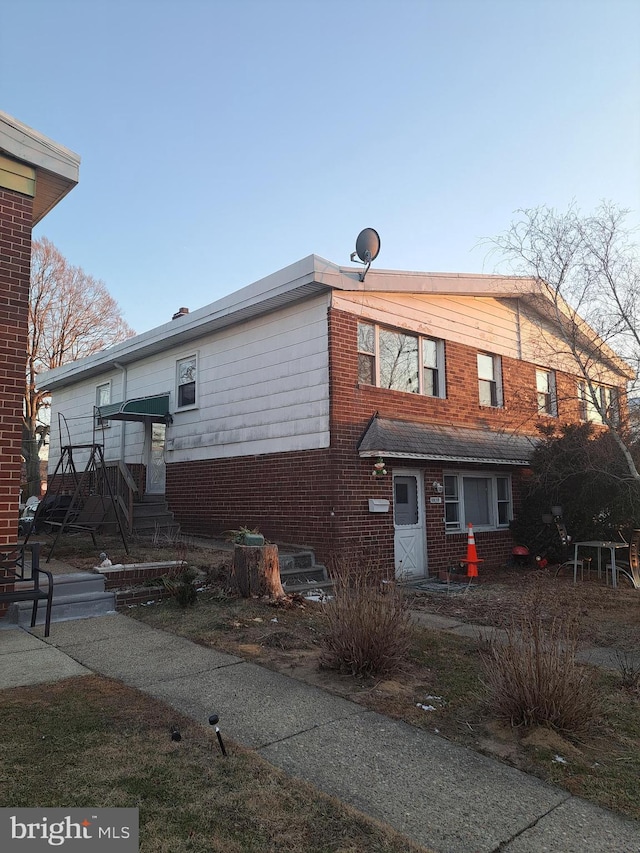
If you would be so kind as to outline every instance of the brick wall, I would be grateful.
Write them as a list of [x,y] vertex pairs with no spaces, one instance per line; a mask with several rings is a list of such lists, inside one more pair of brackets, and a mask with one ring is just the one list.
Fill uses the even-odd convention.
[[23,399],[25,383],[31,243],[32,199],[15,192],[0,189],[0,454],[2,461],[0,468],[0,546],[15,543],[17,536],[18,503],[21,471],[21,446]]
[[[534,435],[536,422],[550,420],[538,417],[535,393],[535,366],[502,357],[504,408],[480,407],[478,400],[476,348],[446,342],[446,400],[414,395],[357,384],[357,316],[331,308],[328,318],[329,329],[330,413],[331,446],[326,450],[276,454],[167,465],[167,498],[184,531],[205,535],[217,535],[240,526],[257,527],[268,539],[311,546],[320,561],[355,560],[377,567],[381,574],[394,574],[394,513],[369,513],[368,498],[387,498],[392,506],[392,473],[395,468],[408,468],[424,472],[428,562],[430,574],[457,562],[466,554],[466,532],[445,535],[442,504],[431,504],[429,498],[436,494],[430,485],[436,480],[442,483],[443,471],[470,468],[442,463],[386,459],[388,475],[379,479],[372,476],[373,459],[360,459],[355,448],[372,416],[454,425],[476,429],[519,431]],[[514,544],[508,530],[476,533],[477,551],[487,566],[505,562]],[[578,418],[574,378],[558,376],[560,423]],[[481,465],[482,470],[511,473],[515,510],[519,502],[522,468]]]
[[[15,192],[0,189],[0,460],[0,549],[17,541],[18,510],[22,460],[21,451],[23,399],[25,384],[31,244],[32,199]],[[0,604],[0,616],[7,607]]]

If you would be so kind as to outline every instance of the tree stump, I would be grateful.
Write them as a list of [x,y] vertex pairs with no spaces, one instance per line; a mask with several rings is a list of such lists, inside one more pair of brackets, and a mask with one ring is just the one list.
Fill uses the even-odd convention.
[[281,581],[277,545],[269,544],[260,546],[234,545],[234,551],[232,576],[237,587],[243,597],[248,598],[252,596],[266,596],[277,601],[286,597]]

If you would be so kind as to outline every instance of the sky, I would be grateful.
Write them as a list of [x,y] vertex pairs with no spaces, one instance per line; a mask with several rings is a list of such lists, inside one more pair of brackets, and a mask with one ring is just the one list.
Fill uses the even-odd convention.
[[640,3],[633,0],[3,0],[0,4],[0,109],[81,155],[80,184],[34,229],[34,237],[48,237],[71,263],[104,282],[137,333],[167,322],[182,305],[194,310],[312,253],[346,266],[360,230],[376,228],[382,243],[377,268],[441,272],[495,272],[486,240],[508,229],[517,210],[547,205],[564,211],[573,201],[586,214],[606,199],[631,210],[629,225],[640,225]]

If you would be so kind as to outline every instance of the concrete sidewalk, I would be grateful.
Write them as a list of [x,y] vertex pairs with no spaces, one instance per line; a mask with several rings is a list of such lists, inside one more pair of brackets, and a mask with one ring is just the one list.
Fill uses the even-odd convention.
[[207,726],[210,713],[218,712],[225,737],[252,748],[275,765],[397,829],[416,842],[439,853],[487,853],[500,850],[509,853],[584,853],[639,853],[640,825],[590,804],[526,774],[432,734],[382,716],[315,687],[148,626],[120,614],[58,623],[44,642],[41,626],[30,632],[17,628],[0,630],[0,688],[45,682],[94,672],[110,676],[159,699]]

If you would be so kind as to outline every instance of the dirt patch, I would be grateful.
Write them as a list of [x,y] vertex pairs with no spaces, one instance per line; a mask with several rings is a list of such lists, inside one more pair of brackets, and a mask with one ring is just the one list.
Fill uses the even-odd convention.
[[548,620],[575,615],[579,623],[581,641],[586,644],[617,648],[628,651],[640,651],[640,591],[621,585],[614,589],[598,579],[594,571],[591,577],[574,583],[572,578],[567,576],[555,577],[554,570],[514,569],[485,571],[478,584],[465,593],[447,594],[445,583],[441,592],[417,591],[412,594],[412,607],[471,623],[495,627],[508,627],[517,613],[524,593],[531,589],[544,601]]

